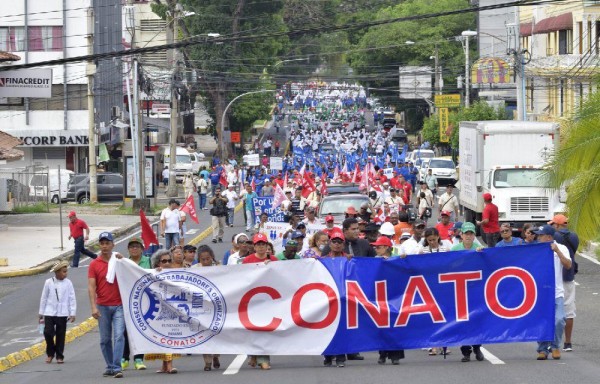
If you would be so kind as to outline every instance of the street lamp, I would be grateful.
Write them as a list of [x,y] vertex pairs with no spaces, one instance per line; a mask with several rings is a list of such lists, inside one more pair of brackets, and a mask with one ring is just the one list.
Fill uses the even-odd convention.
[[224,133],[225,129],[224,125],[225,119],[226,114],[230,106],[237,100],[242,97],[247,95],[260,93],[273,92],[273,90],[260,90],[258,91],[252,91],[243,93],[237,96],[231,100],[224,110],[222,114],[221,125],[221,130],[220,151],[222,160],[225,161],[225,146]]
[[469,37],[477,36],[477,32],[475,31],[466,30],[461,33],[461,36],[466,40],[465,49],[465,108],[470,106],[470,73],[469,66],[470,68],[469,57]]

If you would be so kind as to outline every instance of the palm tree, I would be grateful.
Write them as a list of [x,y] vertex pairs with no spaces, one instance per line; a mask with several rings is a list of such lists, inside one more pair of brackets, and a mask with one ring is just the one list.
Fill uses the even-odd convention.
[[597,239],[600,232],[600,218],[598,214],[600,210],[600,92],[596,92],[589,95],[578,112],[563,124],[561,131],[561,144],[555,151],[548,165],[548,173],[551,185],[556,188],[567,185],[567,197],[566,202],[570,228],[576,232],[582,241]]

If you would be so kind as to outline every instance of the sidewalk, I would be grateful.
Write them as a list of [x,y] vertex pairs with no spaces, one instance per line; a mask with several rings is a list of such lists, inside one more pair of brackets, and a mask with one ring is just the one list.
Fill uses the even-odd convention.
[[[59,217],[58,213],[39,214],[0,215],[0,223],[6,226],[5,230],[0,230],[0,242],[3,246],[0,250],[0,258],[8,258],[8,266],[0,266],[0,276],[5,273],[27,270],[61,257],[66,257],[68,253],[72,253],[74,246],[73,240],[67,240],[69,235],[68,220],[63,214],[62,250],[61,246],[61,237]],[[139,226],[139,216],[123,215],[81,214],[81,218],[90,226],[90,240],[85,245],[95,242],[99,234],[104,231],[109,231],[113,233],[125,231],[129,228]],[[153,217],[148,219],[152,221]]]

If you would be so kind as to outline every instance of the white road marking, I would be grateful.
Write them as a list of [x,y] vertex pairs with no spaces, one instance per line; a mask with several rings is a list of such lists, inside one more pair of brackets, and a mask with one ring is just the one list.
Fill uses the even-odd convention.
[[483,352],[485,359],[489,361],[491,364],[498,365],[504,365],[505,363],[486,349],[482,347],[481,346],[481,351]]
[[598,265],[600,265],[600,261],[599,261],[594,257],[588,255],[581,252],[579,252],[576,254]]
[[198,233],[198,229],[189,229],[186,233],[185,231],[185,235],[191,235],[196,233],[197,231]]
[[223,373],[223,375],[233,375],[238,373],[241,367],[245,362],[247,358],[247,355],[241,354],[243,355],[237,355],[231,363]]
[[575,286],[579,286],[580,284],[578,282],[574,281]]

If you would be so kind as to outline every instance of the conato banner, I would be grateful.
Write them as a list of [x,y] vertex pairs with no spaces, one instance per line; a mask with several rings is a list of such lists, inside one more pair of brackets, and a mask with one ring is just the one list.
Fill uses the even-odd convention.
[[336,354],[378,350],[412,349],[440,345],[447,346],[552,340],[554,329],[554,289],[553,254],[548,243],[514,247],[410,256],[404,259],[356,258],[349,260],[342,258],[307,259],[242,265],[205,267],[187,269],[145,270],[126,259],[118,260],[116,269],[131,347],[134,353],[192,353],[303,355]]

